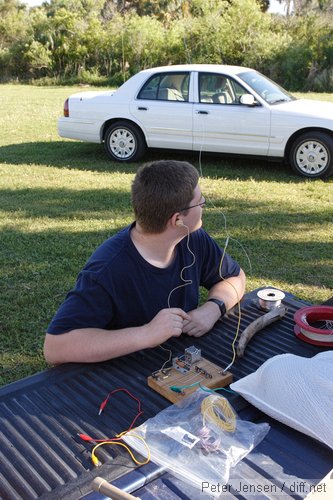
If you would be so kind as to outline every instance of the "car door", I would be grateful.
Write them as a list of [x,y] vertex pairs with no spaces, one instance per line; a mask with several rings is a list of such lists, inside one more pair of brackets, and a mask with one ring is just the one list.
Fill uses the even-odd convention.
[[148,147],[180,149],[192,150],[192,128],[193,104],[190,100],[190,72],[176,72],[174,71],[155,74],[147,80],[139,91],[136,97],[130,104],[130,111],[145,133]]
[[258,102],[253,106],[244,105],[240,103],[240,96],[249,92],[230,76],[213,73],[197,73],[195,100],[193,111],[193,145],[195,150],[199,150],[239,154],[266,155],[269,147],[271,113],[269,108]]

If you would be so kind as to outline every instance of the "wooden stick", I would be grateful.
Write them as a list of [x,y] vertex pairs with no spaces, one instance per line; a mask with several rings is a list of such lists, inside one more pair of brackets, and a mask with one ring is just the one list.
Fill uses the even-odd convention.
[[109,483],[104,479],[100,477],[96,477],[92,482],[91,487],[96,491],[114,500],[129,500],[138,499],[138,498],[126,492],[121,490],[115,486]]
[[283,306],[280,306],[266,313],[252,322],[245,328],[240,337],[238,342],[237,349],[237,356],[241,358],[244,354],[245,349],[247,345],[253,336],[258,332],[270,324],[276,321],[284,316],[287,312],[287,308]]

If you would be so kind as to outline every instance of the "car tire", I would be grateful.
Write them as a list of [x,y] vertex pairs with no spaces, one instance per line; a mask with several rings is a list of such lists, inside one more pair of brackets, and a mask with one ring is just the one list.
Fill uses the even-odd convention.
[[121,121],[123,122],[117,122],[108,127],[105,134],[104,145],[107,153],[111,159],[120,162],[131,162],[139,160],[144,154],[146,150],[146,145],[144,136],[139,128],[127,122]]
[[320,132],[309,132],[302,135],[295,140],[291,148],[289,157],[290,163],[293,169],[297,174],[310,178],[326,178],[333,174],[333,138],[327,134]]

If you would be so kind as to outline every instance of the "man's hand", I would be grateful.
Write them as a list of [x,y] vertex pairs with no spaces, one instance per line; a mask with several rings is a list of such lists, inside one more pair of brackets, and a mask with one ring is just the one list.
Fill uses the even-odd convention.
[[193,310],[188,313],[190,320],[184,320],[183,332],[191,336],[195,337],[199,337],[203,335],[212,329],[214,325],[220,316],[220,312],[215,303],[207,302],[196,309]]
[[163,309],[157,313],[155,317],[146,325],[151,341],[151,348],[164,342],[174,336],[180,336],[184,330],[184,324],[191,321],[191,316],[179,308],[170,308],[166,309]]
[[[221,313],[218,305],[213,302],[207,302],[196,309],[189,312],[190,321],[184,321],[183,332],[191,336],[199,337],[211,330],[216,322],[220,317]],[[224,301],[227,311],[233,307],[237,302],[241,300],[245,290],[245,286],[246,278],[244,272],[240,270],[239,275],[222,280],[215,284],[209,291],[209,297],[214,298],[219,298]]]

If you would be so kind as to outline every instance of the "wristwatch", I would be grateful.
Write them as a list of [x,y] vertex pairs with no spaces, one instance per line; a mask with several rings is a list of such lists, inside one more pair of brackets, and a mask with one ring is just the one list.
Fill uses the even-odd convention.
[[214,298],[210,298],[206,301],[208,302],[209,301],[216,303],[219,306],[221,315],[221,317],[225,315],[226,313],[226,308],[225,304],[222,300]]

